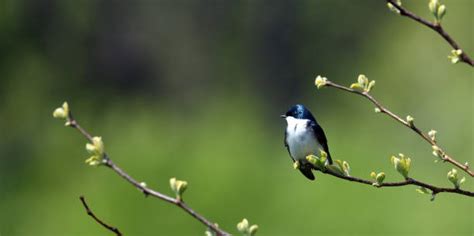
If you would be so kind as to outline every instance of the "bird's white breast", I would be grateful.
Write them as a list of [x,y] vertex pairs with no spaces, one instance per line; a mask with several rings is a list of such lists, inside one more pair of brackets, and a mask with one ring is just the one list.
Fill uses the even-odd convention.
[[287,127],[286,132],[287,133],[286,140],[288,146],[290,151],[291,156],[296,160],[302,161],[304,164],[306,161],[306,156],[312,154],[319,155],[319,149],[323,150],[322,146],[318,142],[310,125],[310,120],[304,119],[298,119],[291,117],[286,118],[287,123]]

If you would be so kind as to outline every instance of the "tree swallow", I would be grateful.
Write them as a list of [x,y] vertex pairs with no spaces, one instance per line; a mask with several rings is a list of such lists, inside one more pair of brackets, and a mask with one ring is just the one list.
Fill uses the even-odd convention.
[[326,137],[324,131],[319,125],[314,117],[309,110],[299,103],[290,108],[285,115],[281,115],[287,122],[287,126],[285,132],[284,144],[288,151],[290,156],[294,162],[299,164],[299,169],[304,176],[311,180],[315,179],[311,169],[314,168],[311,163],[306,160],[306,156],[311,154],[319,157],[321,149],[327,153],[327,163],[332,165],[332,160],[330,155]]

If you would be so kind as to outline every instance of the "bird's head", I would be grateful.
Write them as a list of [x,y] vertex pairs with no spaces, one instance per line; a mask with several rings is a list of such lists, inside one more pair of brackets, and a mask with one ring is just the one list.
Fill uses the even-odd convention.
[[314,116],[311,113],[306,107],[300,104],[297,104],[293,106],[283,115],[281,115],[281,117],[286,119],[287,117],[291,117],[295,119],[300,119],[315,120]]

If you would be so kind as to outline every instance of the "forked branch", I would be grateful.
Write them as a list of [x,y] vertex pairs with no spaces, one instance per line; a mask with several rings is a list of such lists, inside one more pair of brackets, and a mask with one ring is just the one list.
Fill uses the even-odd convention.
[[468,164],[463,164],[456,160],[445,152],[437,143],[434,139],[430,138],[429,135],[423,132],[412,122],[403,119],[385,107],[371,95],[370,95],[368,91],[361,91],[340,85],[328,80],[325,80],[325,86],[332,87],[348,92],[356,94],[364,97],[374,104],[379,111],[380,112],[385,114],[396,121],[415,132],[417,134],[429,144],[430,144],[438,156],[442,160],[446,162],[450,163],[455,166],[462,170],[468,174],[472,177],[474,177],[474,172],[470,169]]
[[431,22],[420,17],[398,4],[396,0],[386,0],[387,3],[391,4],[391,7],[397,8],[399,15],[407,17],[431,29],[439,34],[445,41],[449,43],[451,47],[455,50],[460,50],[460,55],[456,55],[459,57],[459,60],[471,66],[474,66],[474,62],[468,55],[464,50],[462,50],[458,43],[446,32],[439,21]]

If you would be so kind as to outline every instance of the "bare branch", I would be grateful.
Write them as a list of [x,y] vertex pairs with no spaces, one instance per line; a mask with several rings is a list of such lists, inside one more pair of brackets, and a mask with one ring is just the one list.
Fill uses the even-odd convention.
[[[411,178],[406,178],[406,180],[401,182],[388,182],[379,184],[375,187],[397,187],[409,185],[413,185],[426,188],[431,190],[433,196],[439,193],[445,192],[448,193],[454,193],[474,197],[474,192],[463,190],[459,188],[449,188],[437,187],[433,185]],[[331,175],[336,177],[342,179],[363,184],[372,185],[376,184],[376,182],[368,180],[355,177],[342,175],[328,170],[326,171],[317,170],[323,173]]]
[[472,177],[474,177],[474,172],[470,169],[468,165],[460,163],[450,156],[433,140],[426,134],[424,133],[418,128],[414,124],[410,124],[405,120],[401,118],[386,108],[372,96],[367,92],[363,92],[343,86],[335,83],[331,81],[327,80],[325,84],[327,86],[336,88],[341,90],[359,95],[364,97],[371,101],[380,111],[380,112],[385,114],[402,124],[416,133],[428,143],[432,146],[436,146],[438,149],[439,156],[443,161],[448,162],[462,170],[468,174]]
[[450,44],[452,48],[456,50],[460,49],[462,52],[460,56],[460,61],[461,61],[474,67],[474,62],[467,54],[464,50],[463,51],[457,42],[447,33],[441,25],[441,24],[436,22],[434,23],[428,21],[416,15],[405,8],[397,4],[395,0],[386,0],[386,2],[391,4],[394,7],[400,12],[400,15],[410,18],[418,22],[423,25],[424,25],[438,33],[442,38]]
[[118,236],[122,236],[122,234],[119,230],[119,229],[110,225],[109,225],[98,218],[92,211],[87,204],[84,196],[80,196],[80,199],[88,215],[92,217],[95,221],[105,228],[113,232]]
[[[139,190],[145,194],[145,196],[152,196],[174,205],[175,205],[183,210],[199,221],[220,236],[225,236],[230,234],[223,230],[219,228],[213,223],[195,211],[190,207],[180,198],[174,198],[147,187],[141,184],[124,171],[112,161],[106,153],[104,153],[103,160],[103,165],[110,168],[116,173]],[[93,137],[86,130],[82,128],[69,112],[68,121],[68,126],[74,128],[80,132],[89,142],[93,142]]]

